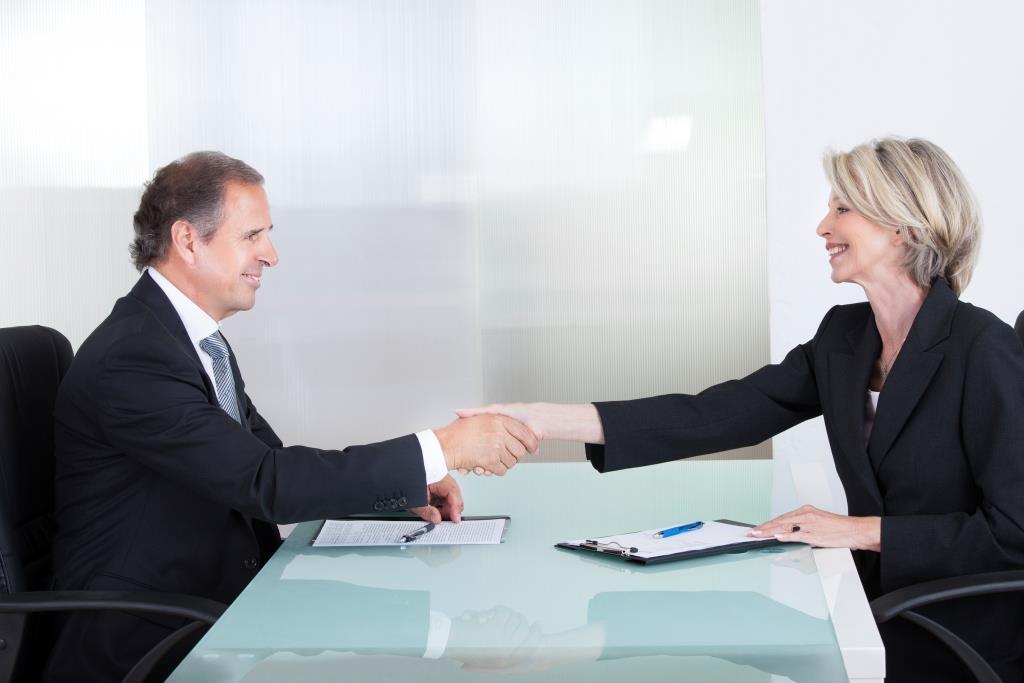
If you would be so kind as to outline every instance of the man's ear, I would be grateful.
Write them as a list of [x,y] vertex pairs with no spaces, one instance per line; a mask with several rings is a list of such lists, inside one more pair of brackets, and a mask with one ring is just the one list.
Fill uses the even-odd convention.
[[170,248],[175,253],[188,265],[195,265],[196,255],[196,250],[199,240],[198,234],[194,226],[188,220],[178,220],[171,227],[171,243]]

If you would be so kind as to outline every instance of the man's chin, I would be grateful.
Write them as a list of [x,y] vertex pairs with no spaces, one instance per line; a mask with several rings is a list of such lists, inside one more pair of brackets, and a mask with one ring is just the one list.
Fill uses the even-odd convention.
[[255,296],[250,301],[242,302],[236,302],[236,305],[230,309],[224,317],[225,318],[230,317],[235,314],[242,311],[247,311],[253,308],[255,304]]

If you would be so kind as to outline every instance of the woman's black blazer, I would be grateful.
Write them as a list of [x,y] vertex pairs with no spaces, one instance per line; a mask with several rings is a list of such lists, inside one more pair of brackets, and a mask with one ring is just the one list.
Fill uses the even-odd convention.
[[[598,471],[610,471],[753,445],[807,419],[822,415],[851,516],[881,516],[881,553],[863,553],[858,562],[869,596],[930,579],[1024,567],[1024,349],[1014,330],[987,311],[959,301],[943,280],[935,280],[883,387],[870,439],[865,444],[864,425],[869,377],[882,345],[869,304],[838,305],[828,312],[812,340],[792,350],[780,364],[766,366],[744,378],[714,386],[697,395],[667,395],[631,401],[596,403],[605,433],[605,446],[587,445],[587,456]],[[1015,613],[975,615],[1004,629],[1023,622],[1018,601]],[[1019,653],[1024,629],[1008,637],[994,626],[983,630]],[[963,617],[943,618],[951,628]]]

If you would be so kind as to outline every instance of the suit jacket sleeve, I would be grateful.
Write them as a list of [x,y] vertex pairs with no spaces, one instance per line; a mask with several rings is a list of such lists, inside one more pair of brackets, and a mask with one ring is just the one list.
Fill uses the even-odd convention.
[[596,469],[602,472],[647,465],[757,444],[794,425],[821,414],[821,409],[814,368],[814,345],[833,313],[834,307],[825,317],[814,339],[791,350],[781,363],[765,366],[742,379],[729,381],[709,388],[697,395],[674,394],[634,400],[595,403],[602,422],[605,445],[586,445],[587,457]]
[[882,518],[880,559],[883,590],[941,577],[1004,569],[1017,569],[1024,565],[1024,403],[1024,350],[1009,326],[995,322],[980,332],[968,352],[961,418],[963,448],[980,495],[979,507],[971,513],[961,511],[944,514],[886,516]]
[[245,393],[246,409],[246,415],[253,435],[265,444],[272,447],[280,447],[284,444],[267,421],[258,412],[255,406],[248,395]]
[[412,434],[388,441],[333,450],[296,446],[284,447],[248,400],[247,408],[256,417],[251,434],[210,401],[200,375],[181,351],[171,352],[145,334],[136,333],[117,340],[103,357],[92,393],[103,433],[111,445],[148,467],[206,497],[254,517],[278,523],[287,523],[373,511],[376,502],[395,500],[403,508],[426,504],[425,474],[418,440]]

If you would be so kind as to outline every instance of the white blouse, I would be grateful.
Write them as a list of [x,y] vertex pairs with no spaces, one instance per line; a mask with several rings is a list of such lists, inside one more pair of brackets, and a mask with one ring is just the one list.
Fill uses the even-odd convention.
[[865,416],[864,431],[865,445],[869,441],[877,409],[880,392],[869,389],[865,409]]

